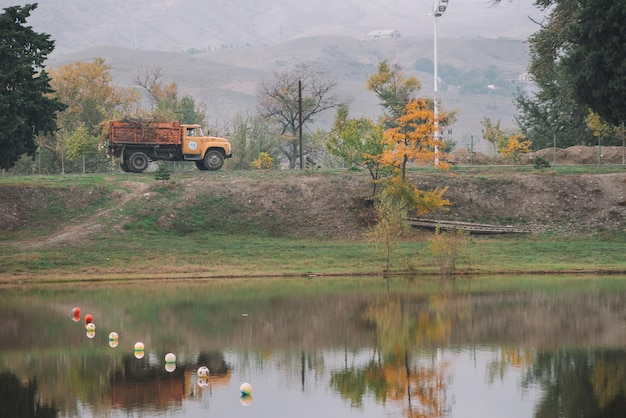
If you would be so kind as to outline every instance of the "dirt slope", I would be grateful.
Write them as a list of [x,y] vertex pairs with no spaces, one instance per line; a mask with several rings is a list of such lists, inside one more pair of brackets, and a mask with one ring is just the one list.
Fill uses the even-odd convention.
[[452,203],[447,212],[432,215],[438,218],[464,221],[514,225],[521,226],[533,232],[584,233],[600,232],[606,230],[626,232],[626,173],[593,175],[570,175],[566,176],[536,173],[538,174],[519,174],[503,177],[467,177],[419,176],[418,185],[423,189],[449,187],[445,195]]

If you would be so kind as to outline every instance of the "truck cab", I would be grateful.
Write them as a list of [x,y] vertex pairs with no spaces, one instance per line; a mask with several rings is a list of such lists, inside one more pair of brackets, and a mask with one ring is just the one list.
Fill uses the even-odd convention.
[[182,138],[182,149],[184,160],[195,160],[198,168],[202,170],[217,170],[222,167],[225,158],[230,158],[232,154],[231,146],[228,140],[219,137],[209,136],[205,136],[201,126],[197,124],[181,124]]

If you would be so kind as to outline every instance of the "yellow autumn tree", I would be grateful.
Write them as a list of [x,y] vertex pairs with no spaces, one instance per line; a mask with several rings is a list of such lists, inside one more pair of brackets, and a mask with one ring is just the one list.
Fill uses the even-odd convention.
[[[406,172],[408,163],[413,161],[420,165],[434,164],[436,158],[440,160],[446,156],[440,150],[446,147],[442,140],[434,136],[435,117],[432,102],[424,98],[418,98],[411,101],[406,105],[402,114],[395,119],[395,126],[385,131],[383,137],[383,141],[386,145],[384,150],[377,158],[382,164],[394,167],[397,171],[402,180],[406,179]],[[454,115],[439,111],[439,125],[444,126],[454,121]],[[446,170],[449,166],[442,160],[437,166]]]
[[524,135],[518,132],[509,133],[508,136],[498,144],[498,151],[502,156],[515,164],[519,163],[523,155],[530,152],[531,142],[525,139]]
[[91,134],[98,134],[100,122],[112,117],[117,113],[126,112],[130,109],[136,109],[140,104],[141,96],[134,89],[117,87],[114,83],[110,73],[111,67],[101,58],[97,58],[90,62],[74,62],[49,71],[52,79],[51,85],[55,92],[55,96],[69,107],[60,114],[58,120],[60,128],[71,132],[83,123]]
[[[626,146],[624,136],[624,128],[623,124],[619,127],[611,125],[604,120],[596,113],[590,110],[585,120],[585,123],[594,136],[598,138],[598,163],[601,164],[601,145],[602,139],[613,136],[621,136],[622,140],[622,147],[626,150]],[[623,163],[626,163],[626,151],[623,151]]]
[[[401,220],[406,219],[408,212],[426,214],[451,203],[442,197],[446,189],[437,189],[429,191],[420,190],[415,183],[406,179],[407,164],[412,161],[422,164],[433,164],[437,155],[435,149],[435,144],[441,146],[439,139],[435,139],[433,133],[435,119],[432,104],[426,99],[416,99],[409,102],[400,116],[396,118],[394,126],[385,131],[382,138],[383,146],[379,154],[366,156],[377,160],[381,165],[392,167],[395,174],[387,183],[383,191],[378,198],[378,222],[369,237],[372,241],[384,244],[388,271],[391,252],[395,245],[404,235],[405,230]],[[452,116],[442,113],[447,123],[452,120]],[[438,165],[439,168],[448,168],[447,164],[443,162]]]
[[[64,173],[64,158],[70,144],[73,150],[79,149],[87,153],[87,142],[91,142],[91,146],[97,146],[91,139],[100,135],[100,123],[121,113],[126,113],[140,106],[140,95],[133,89],[116,87],[110,73],[111,67],[101,58],[97,58],[90,62],[75,62],[50,70],[51,86],[54,91],[54,96],[68,106],[65,110],[57,115],[57,124],[59,129],[56,134],[42,139],[39,145],[58,153],[61,159],[62,170]],[[83,145],[82,140],[88,141]]]
[[434,418],[444,418],[446,409],[446,395],[449,378],[449,365],[447,361],[427,362],[420,362],[418,358],[411,358],[416,349],[434,345],[447,343],[452,330],[452,320],[444,314],[427,308],[415,311],[408,307],[405,301],[391,299],[368,306],[364,317],[374,326],[378,345],[383,361],[372,365],[366,370],[365,379],[372,386],[376,385],[381,396],[399,405],[402,405],[407,417]]

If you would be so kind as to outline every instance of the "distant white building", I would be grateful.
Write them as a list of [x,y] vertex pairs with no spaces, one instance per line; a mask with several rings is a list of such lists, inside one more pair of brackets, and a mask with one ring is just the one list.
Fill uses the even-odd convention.
[[527,73],[523,73],[518,76],[518,82],[525,83],[532,83],[534,82],[534,78],[531,74]]
[[376,30],[372,31],[367,34],[366,35],[366,40],[374,40],[379,39],[390,38],[395,39],[401,37],[401,33],[397,30],[393,29],[388,29],[384,30]]

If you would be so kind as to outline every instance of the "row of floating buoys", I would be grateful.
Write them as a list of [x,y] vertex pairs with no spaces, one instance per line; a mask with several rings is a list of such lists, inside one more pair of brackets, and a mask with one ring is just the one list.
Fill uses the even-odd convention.
[[[252,400],[252,386],[248,383],[243,383],[240,387],[241,396],[240,401],[242,405],[246,406],[250,404]],[[198,386],[203,387],[207,387],[209,383],[210,370],[205,366],[201,366],[196,372],[198,380]],[[87,337],[91,339],[95,338],[95,331],[96,327],[93,321],[93,315],[87,314],[85,317],[85,327]],[[165,370],[170,373],[176,370],[176,355],[170,352],[165,355]],[[134,356],[138,359],[142,359],[145,355],[145,346],[143,342],[136,342],[134,346]],[[110,348],[116,348],[119,344],[119,336],[117,332],[110,332],[108,338]],[[70,318],[75,322],[80,322],[80,307],[74,307],[70,312]]]

